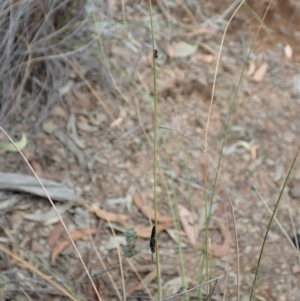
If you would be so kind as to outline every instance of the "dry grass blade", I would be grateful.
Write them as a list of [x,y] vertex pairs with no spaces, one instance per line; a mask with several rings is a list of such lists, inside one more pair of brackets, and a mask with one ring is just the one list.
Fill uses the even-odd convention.
[[47,282],[51,284],[52,286],[56,288],[60,291],[71,300],[76,301],[78,301],[71,293],[51,279],[46,275],[24,260],[18,256],[14,254],[10,251],[4,247],[0,245],[0,250],[9,256],[17,262],[22,266],[39,276]]

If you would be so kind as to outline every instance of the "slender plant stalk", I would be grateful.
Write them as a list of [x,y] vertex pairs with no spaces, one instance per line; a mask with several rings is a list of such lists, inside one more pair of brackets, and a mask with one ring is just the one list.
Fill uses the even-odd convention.
[[[205,246],[203,252],[203,261],[209,256],[207,252],[208,248],[209,230],[210,217],[214,195],[218,177],[217,172],[215,177],[209,207],[208,206],[208,202],[206,190],[207,190],[207,178],[206,174],[207,170],[207,158],[205,155],[204,162],[204,189],[205,211],[205,217],[206,221],[205,226]],[[212,108],[213,101],[215,90],[218,71],[221,55],[222,50],[227,30],[231,21],[245,1],[246,0],[242,0],[241,2],[235,10],[226,25],[222,38],[216,66],[215,71],[213,83],[212,93],[209,110],[206,126],[204,147],[204,151],[207,152],[207,145],[208,131],[209,127]],[[231,117],[233,104],[230,109],[227,126],[225,132],[222,144],[218,163],[217,170],[219,170],[222,156],[222,151],[226,140],[229,122]],[[240,301],[239,284],[239,265],[238,242],[237,232],[236,234],[237,261],[237,300]],[[208,261],[207,263],[207,273],[208,271]],[[232,212],[233,216],[234,219],[234,212]],[[235,96],[233,102],[234,104]],[[199,276],[202,277],[202,275]]]
[[[236,222],[235,218],[233,205],[229,192],[219,171],[214,163],[212,159],[209,155],[196,141],[186,134],[180,131],[172,129],[168,127],[164,127],[160,126],[159,128],[161,129],[165,129],[181,135],[185,137],[194,143],[207,157],[211,163],[224,188],[230,207],[232,214],[234,222],[234,230],[236,241],[237,239],[237,235]],[[202,266],[201,270],[203,270],[204,261],[202,261]],[[211,263],[210,261],[206,264],[211,267]],[[238,249],[238,242],[237,244],[237,251]]]
[[[235,89],[232,101],[230,106],[229,113],[225,129],[224,137],[223,138],[218,161],[217,168],[219,170],[221,163],[223,150],[225,145],[226,140],[231,119],[236,103],[237,95],[244,74],[249,60],[260,31],[264,23],[265,18],[268,11],[273,0],[269,4],[261,21],[257,32],[253,41],[249,52],[243,67],[241,75],[237,85]],[[221,55],[221,49],[220,51],[218,57],[213,84],[213,88],[210,107],[209,112],[207,123],[206,133],[205,140],[205,151],[207,146],[207,139],[209,123],[210,118],[213,99],[214,95],[216,80],[218,68]],[[240,4],[236,9],[228,22],[223,35],[221,43],[221,48],[222,50],[227,29],[231,21],[237,12],[244,3],[246,1],[242,0]],[[212,194],[210,204],[210,208],[209,213],[207,217],[207,224],[209,224],[210,216],[214,195],[218,177],[218,175],[216,174],[213,185]],[[237,296],[238,301],[240,300],[239,283],[239,254],[237,254]],[[238,238],[236,236],[237,249],[238,253]],[[206,178],[206,172],[205,174],[205,180]]]
[[[171,178],[171,190],[172,196],[171,198],[170,192],[168,188],[167,181],[166,183],[165,178],[163,178],[165,187],[166,187],[166,191],[168,192],[168,197],[169,205],[171,209],[172,215],[174,218],[174,226],[175,228],[178,247],[180,262],[180,268],[182,283],[182,287],[183,291],[187,290],[187,281],[186,277],[184,261],[183,254],[181,237],[180,232],[179,216],[178,207],[178,201],[176,196],[176,192],[174,180],[175,179]],[[169,156],[167,155],[167,157],[168,169],[171,170],[171,164]],[[165,140],[163,137],[163,142],[166,154],[167,154],[167,149],[166,146]],[[185,300],[188,301],[188,295],[185,295]]]
[[286,177],[285,181],[281,190],[277,201],[272,215],[269,222],[266,233],[264,237],[263,243],[261,249],[258,261],[256,268],[255,275],[251,289],[251,292],[249,297],[249,301],[253,300],[252,299],[258,276],[260,264],[261,262],[262,256],[267,239],[269,231],[271,227],[274,218],[275,219],[276,214],[285,188],[289,179],[294,166],[296,162],[297,157],[299,156],[300,148],[300,147],[299,147],[292,163],[287,176]]
[[154,102],[153,125],[153,129],[154,133],[153,140],[154,145],[153,146],[153,186],[154,184],[153,191],[153,198],[155,214],[155,227],[156,231],[155,235],[156,247],[156,260],[157,282],[157,289],[158,301],[162,300],[161,280],[160,273],[159,251],[158,246],[158,236],[157,213],[158,209],[157,204],[157,135],[157,124],[158,120],[157,107],[158,100],[157,93],[157,85],[156,62],[156,58],[154,54],[155,48],[154,32],[153,19],[152,8],[152,4],[151,0],[149,0],[149,10],[151,30],[151,35],[153,55],[153,70],[154,92]]

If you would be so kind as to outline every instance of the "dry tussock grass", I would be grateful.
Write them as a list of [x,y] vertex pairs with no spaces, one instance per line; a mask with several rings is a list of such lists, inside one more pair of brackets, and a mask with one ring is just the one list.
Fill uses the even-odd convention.
[[86,0],[73,1],[69,0],[62,1],[58,0],[34,0],[30,1],[26,0],[17,1],[3,0],[0,4],[0,97],[0,122],[6,127],[13,123],[23,120],[28,124],[37,126],[47,115],[50,106],[56,101],[62,101],[58,92],[59,87],[66,81],[71,68],[68,60],[79,63],[90,59],[86,50],[87,46],[95,40],[91,32],[89,18],[89,8]]

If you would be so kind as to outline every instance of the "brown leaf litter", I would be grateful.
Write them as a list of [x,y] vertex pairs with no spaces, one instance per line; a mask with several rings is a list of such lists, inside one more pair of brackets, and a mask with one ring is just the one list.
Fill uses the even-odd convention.
[[[57,256],[61,253],[68,247],[72,244],[70,239],[68,237],[68,239],[61,242],[56,245],[53,249],[51,253],[51,259],[52,263],[55,263]],[[88,229],[76,230],[70,233],[71,237],[74,242],[83,238],[87,236],[92,235],[96,233],[97,229],[93,228],[86,228]]]
[[[179,213],[179,217],[184,231],[189,241],[192,246],[198,246],[201,250],[204,246],[196,240],[200,231],[204,229],[203,221],[195,225],[191,212],[182,205],[178,205]],[[218,223],[217,226],[223,238],[222,244],[211,244],[211,255],[218,258],[226,256],[230,251],[230,243],[231,245],[230,233],[227,226],[223,225],[225,224]]]
[[[142,212],[145,217],[150,219],[153,221],[155,221],[155,211],[144,203],[139,193],[134,193],[133,197],[133,201],[136,207]],[[164,216],[157,212],[156,219],[157,217],[157,222],[162,223],[168,223],[173,221],[173,218],[170,216]]]

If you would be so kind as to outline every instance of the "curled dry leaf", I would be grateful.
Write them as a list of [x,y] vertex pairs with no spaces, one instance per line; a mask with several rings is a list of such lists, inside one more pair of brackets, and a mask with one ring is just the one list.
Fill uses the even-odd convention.
[[[193,218],[191,212],[182,205],[178,205],[179,218],[185,233],[190,243],[195,246],[197,243],[199,250],[203,248],[203,244],[201,243],[198,244],[195,240],[195,229],[197,238],[199,232],[204,226],[203,224],[193,225]],[[223,238],[222,244],[211,244],[211,253],[213,257],[222,257],[228,254],[230,250],[230,234],[228,228],[224,225],[218,222],[217,226]]]
[[196,245],[196,236],[197,238],[199,232],[203,227],[203,222],[205,221],[200,222],[200,224],[195,224],[195,221],[193,221],[193,217],[191,212],[183,206],[182,205],[178,205],[179,218],[183,227],[184,231],[185,232],[190,243],[194,246]]
[[221,224],[219,224],[217,225],[220,231],[222,236],[223,236],[223,240],[222,244],[212,244],[211,249],[211,253],[213,257],[215,257],[219,258],[227,255],[230,251],[230,244],[231,242],[229,229],[225,225]]
[[257,151],[259,147],[259,144],[255,144],[251,146],[251,159],[254,161],[257,157]]
[[210,63],[214,62],[217,58],[217,56],[209,54],[210,55],[200,54],[199,55],[195,55],[193,59],[194,61],[198,62],[202,62],[210,64]]
[[[154,221],[155,219],[155,211],[147,206],[146,206],[141,197],[139,193],[134,193],[133,197],[133,201],[136,207],[142,212],[145,217],[149,218]],[[164,216],[160,214],[157,212],[156,218],[157,216],[157,222],[162,223],[166,223],[174,221],[172,220],[174,219],[170,216]]]
[[[137,232],[137,236],[143,238],[150,238],[152,229],[152,226],[147,226],[145,227],[136,227],[135,229]],[[171,227],[172,226],[172,222],[166,222],[168,223],[164,223],[158,224],[157,229],[158,233],[159,233]]]
[[87,207],[90,211],[94,213],[100,218],[106,221],[112,222],[116,222],[120,224],[125,227],[127,227],[128,226],[127,221],[129,218],[130,217],[125,215],[109,212],[105,211],[99,208],[94,204],[90,204],[92,205],[87,205]]
[[59,223],[55,226],[54,226],[47,239],[48,243],[48,244],[50,247],[50,248],[54,247],[54,246],[65,231],[64,227],[62,223]]
[[[51,255],[51,259],[52,263],[55,263],[57,256],[62,252],[68,247],[71,245],[71,242],[69,238],[68,239],[62,242],[57,244],[53,249]],[[70,233],[73,241],[75,242],[76,241],[88,235],[91,235],[96,233],[97,229],[92,228],[89,228],[81,230],[76,230]]]

